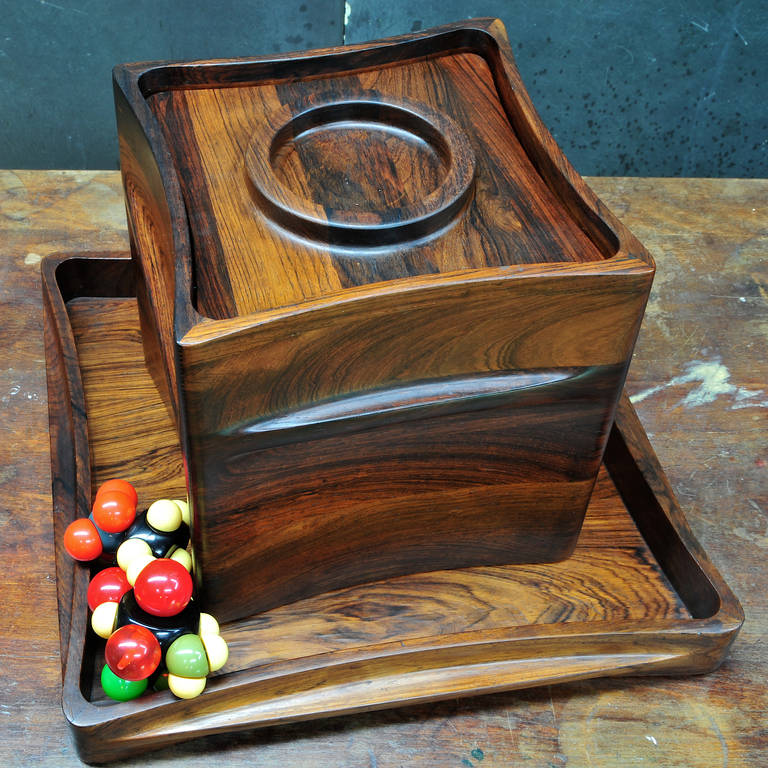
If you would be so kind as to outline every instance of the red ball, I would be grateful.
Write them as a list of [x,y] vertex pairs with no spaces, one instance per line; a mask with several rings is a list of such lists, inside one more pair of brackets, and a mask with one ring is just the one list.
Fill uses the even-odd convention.
[[117,491],[126,495],[136,507],[138,504],[138,496],[134,487],[127,481],[120,479],[112,479],[103,483],[99,488],[96,495],[97,499],[102,492],[109,491]]
[[109,567],[97,573],[90,581],[87,592],[87,599],[90,610],[93,611],[99,605],[105,602],[119,602],[122,597],[131,587],[123,570],[118,567]]
[[120,491],[109,490],[98,493],[92,509],[94,522],[102,530],[108,533],[118,533],[126,530],[134,522],[136,515],[136,505],[130,498]]
[[168,558],[159,558],[147,564],[140,572],[134,584],[134,595],[139,606],[148,613],[157,616],[167,617],[176,615],[186,607],[192,595],[193,585],[191,576],[181,563]]
[[87,518],[80,518],[73,521],[67,528],[64,535],[64,546],[70,556],[79,561],[90,561],[100,556],[103,550],[101,539],[95,525]]
[[138,625],[129,624],[119,628],[108,639],[105,650],[106,663],[115,675],[124,680],[133,681],[138,681],[146,679],[156,670],[160,663],[162,654],[159,643],[154,634],[148,628]]

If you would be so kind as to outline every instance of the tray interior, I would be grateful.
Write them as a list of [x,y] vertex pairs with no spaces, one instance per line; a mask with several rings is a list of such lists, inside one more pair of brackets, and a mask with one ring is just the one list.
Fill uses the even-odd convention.
[[[477,568],[412,575],[328,593],[225,625],[222,631],[230,646],[230,660],[220,674],[251,668],[274,661],[297,659],[330,651],[363,647],[382,642],[444,635],[465,631],[569,622],[690,618],[690,613],[661,570],[603,466],[574,556],[560,563]],[[66,304],[79,356],[85,397],[94,488],[109,477],[122,476],[135,484],[143,507],[163,496],[179,497],[184,494],[182,459],[174,427],[145,366],[135,298],[75,298]],[[84,695],[93,701],[102,697],[98,685],[90,689],[104,657],[94,641],[81,677]]]

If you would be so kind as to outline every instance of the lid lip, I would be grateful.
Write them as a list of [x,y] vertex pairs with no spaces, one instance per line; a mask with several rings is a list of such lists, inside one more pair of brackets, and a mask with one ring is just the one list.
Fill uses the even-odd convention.
[[355,307],[364,313],[363,307],[372,307],[404,293],[427,296],[453,290],[467,290],[475,286],[491,283],[501,284],[534,281],[547,290],[567,290],[562,281],[564,276],[580,280],[599,281],[614,284],[617,279],[644,286],[643,292],[649,291],[655,269],[633,254],[622,252],[603,262],[557,262],[546,264],[509,265],[414,276],[344,288],[296,303],[220,319],[201,316],[200,321],[176,340],[180,350],[250,332],[257,328],[289,320],[301,315],[349,312]]
[[171,60],[156,60],[119,64],[114,67],[113,76],[120,79],[127,78],[134,81],[138,92],[145,99],[159,92],[167,90],[219,87],[237,87],[248,84],[263,84],[324,76],[339,71],[360,71],[389,64],[395,64],[450,49],[455,52],[489,53],[508,42],[503,24],[497,17],[481,17],[447,24],[416,32],[353,44],[262,55],[213,59]]

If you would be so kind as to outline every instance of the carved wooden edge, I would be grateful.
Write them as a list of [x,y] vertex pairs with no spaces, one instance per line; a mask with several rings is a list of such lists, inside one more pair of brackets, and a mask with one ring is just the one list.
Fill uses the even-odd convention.
[[[467,137],[451,118],[423,104],[416,104],[405,98],[383,100],[377,95],[370,94],[352,101],[342,99],[310,107],[296,114],[289,104],[273,117],[273,124],[279,126],[274,134],[259,133],[252,137],[245,154],[246,177],[252,192],[273,219],[289,229],[337,244],[366,246],[374,235],[379,244],[389,244],[425,236],[448,224],[467,201],[473,187],[475,172],[475,156]],[[412,201],[407,210],[399,210],[400,216],[384,221],[377,215],[375,220],[349,221],[343,216],[303,197],[282,183],[273,172],[272,159],[277,147],[283,146],[296,135],[326,122],[355,116],[380,121],[387,118],[389,123],[418,136],[441,156],[445,163],[446,175],[439,185],[421,201]]]
[[[66,307],[67,299],[85,295],[134,295],[133,266],[127,253],[103,252],[74,257],[69,254],[54,254],[43,259],[41,266],[49,421],[52,471],[52,503],[55,557],[59,611],[62,676],[66,680],[70,660],[74,662],[79,678],[82,649],[87,613],[83,612],[83,600],[90,576],[88,569],[77,566],[63,548],[63,533],[73,519],[89,516],[91,504],[91,471],[85,403],[77,350]],[[98,259],[103,269],[96,285],[91,278],[91,271],[77,268],[91,263],[91,259]]]
[[[306,52],[270,56],[184,62],[149,62],[115,66],[113,77],[118,120],[129,111],[135,124],[130,131],[143,133],[142,161],[155,163],[164,189],[164,204],[171,223],[175,260],[175,285],[169,287],[163,299],[174,304],[173,339],[168,336],[169,329],[160,329],[169,365],[175,360],[172,345],[181,342],[194,326],[202,324],[209,339],[220,332],[236,332],[267,320],[263,312],[220,321],[205,318],[195,310],[192,295],[192,254],[188,222],[178,177],[162,130],[146,99],[160,91],[184,88],[241,86],[252,82],[271,83],[297,77],[368,69],[441,52],[470,52],[484,56],[493,73],[495,83],[510,122],[542,178],[607,257],[603,262],[521,265],[516,269],[494,268],[472,271],[478,277],[509,277],[517,279],[543,271],[552,276],[576,275],[635,274],[651,278],[656,267],[650,254],[618,219],[602,204],[564,156],[536,112],[517,69],[504,26],[499,19],[486,18],[455,23],[412,34],[354,45],[333,47]],[[437,275],[403,281],[415,288],[437,285],[447,276]],[[367,296],[377,288],[365,288],[350,295]]]
[[[638,528],[675,589],[684,601],[694,618],[720,623],[724,631],[730,631],[734,636],[744,622],[744,612],[739,602],[694,535],[626,392],[620,398],[617,408],[614,427],[609,438],[604,461]],[[633,512],[638,506],[638,500],[645,514],[639,516]]]
[[[152,362],[150,369],[161,393],[178,421],[180,406],[178,387],[179,368],[175,348],[176,327],[193,325],[197,316],[191,308],[191,254],[188,223],[180,189],[171,158],[162,141],[160,130],[143,99],[132,103],[115,79],[114,93],[123,183],[132,256],[138,270],[144,274],[138,285],[145,349]],[[140,249],[152,253],[141,258],[137,240],[146,235],[153,241]],[[139,207],[140,216],[131,207]]]
[[[694,537],[632,407],[625,395],[619,406],[605,458],[606,466],[659,564],[691,611],[692,619],[599,622],[513,627],[391,642],[275,663],[211,679],[204,696],[189,701],[177,700],[167,693],[129,702],[105,705],[88,702],[83,693],[82,671],[87,642],[87,600],[88,569],[69,560],[57,535],[56,549],[63,669],[63,710],[72,727],[81,757],[90,762],[105,762],[204,735],[305,720],[592,677],[639,674],[698,674],[714,670],[723,660],[744,619],[741,606]],[[105,253],[74,257],[55,255],[43,259],[42,277],[51,434],[54,528],[61,531],[72,518],[89,514],[91,480],[86,414],[76,348],[67,314],[66,301],[77,296],[132,295],[133,273],[127,254]],[[96,260],[111,279],[88,278]]]
[[68,653],[75,609],[72,604],[75,593],[81,591],[83,574],[79,574],[61,544],[64,531],[70,521],[87,513],[81,489],[87,487],[88,476],[83,477],[84,469],[88,467],[88,448],[84,412],[75,417],[74,409],[83,405],[84,399],[76,348],[63,301],[56,282],[55,271],[60,259],[48,258],[43,260],[41,270],[43,297],[44,331],[49,419],[49,433],[52,469],[52,505],[54,536],[54,550],[59,610],[59,623],[62,676],[66,677]]

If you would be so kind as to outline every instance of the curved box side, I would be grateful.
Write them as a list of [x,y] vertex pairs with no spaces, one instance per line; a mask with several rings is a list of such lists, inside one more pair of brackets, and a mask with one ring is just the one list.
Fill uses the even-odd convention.
[[119,140],[121,166],[132,257],[140,277],[137,283],[137,296],[139,304],[143,339],[148,365],[157,386],[168,406],[178,417],[177,371],[174,326],[176,248],[174,242],[171,219],[162,178],[149,141],[139,120],[122,90],[115,81],[115,99]]

